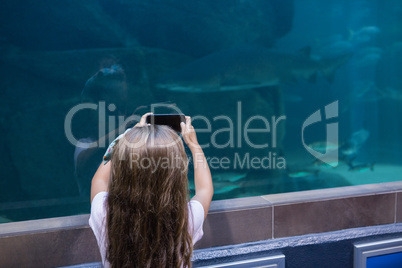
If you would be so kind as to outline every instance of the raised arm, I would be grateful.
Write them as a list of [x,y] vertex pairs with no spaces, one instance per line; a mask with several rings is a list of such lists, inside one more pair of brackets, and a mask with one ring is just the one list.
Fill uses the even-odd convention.
[[[107,192],[110,178],[111,167],[111,163],[108,159],[106,164],[101,163],[92,180],[91,189],[91,203],[96,194],[100,192]],[[142,126],[146,124],[146,117],[153,113],[145,113],[141,118],[139,122],[134,127]],[[115,141],[121,137],[120,135]]]
[[182,133],[183,139],[190,149],[192,153],[194,166],[195,193],[195,195],[191,200],[196,200],[200,202],[204,209],[204,218],[206,218],[210,205],[213,195],[213,187],[211,173],[206,159],[202,149],[198,143],[195,131],[191,123],[191,118],[186,115],[186,123],[181,123]]
[[96,194],[100,192],[107,192],[110,178],[111,164],[110,160],[109,162],[105,164],[101,163],[94,176],[92,180],[91,189],[91,203]]

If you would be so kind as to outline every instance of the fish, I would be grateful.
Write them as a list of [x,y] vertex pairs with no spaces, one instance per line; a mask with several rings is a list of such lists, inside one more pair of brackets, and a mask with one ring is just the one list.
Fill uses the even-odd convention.
[[334,168],[338,167],[340,161],[337,159],[332,159],[325,162],[324,162],[319,159],[317,159],[313,161],[313,165],[315,166],[322,167]]
[[235,190],[240,188],[243,184],[242,179],[246,178],[247,174],[248,173],[221,172],[223,173],[216,173],[212,175],[212,179],[214,187],[214,194],[223,194],[234,191]]
[[382,48],[373,46],[367,46],[369,47],[365,47],[360,50],[359,51],[356,56],[359,57],[366,55],[372,54],[376,54],[381,55],[385,52],[384,51]]
[[351,42],[346,40],[339,40],[332,43],[322,47],[317,50],[319,50],[319,54],[329,58],[347,54],[349,53],[353,53],[355,50],[355,48]]
[[333,151],[337,150],[340,146],[340,144],[336,143],[329,142],[323,141],[318,141],[310,144],[307,146],[314,150],[321,153],[325,153],[329,151]]
[[342,154],[347,156],[356,155],[360,149],[367,140],[369,138],[370,132],[365,129],[360,129],[360,130],[353,132],[351,136],[347,141],[340,149],[340,150]]
[[219,184],[217,184],[219,185],[214,184],[214,193],[215,195],[219,194],[223,194],[228,193],[240,188],[240,186],[238,185]]
[[381,54],[372,53],[363,56],[358,59],[357,58],[356,64],[361,67],[370,66],[375,66],[380,59],[382,58]]
[[[214,181],[213,183],[214,189],[214,193],[215,195],[220,194],[224,194],[233,191],[242,187],[243,183],[234,183],[226,181],[217,181],[219,182]],[[190,182],[189,187],[190,192],[195,193],[195,186],[192,182],[191,184]]]
[[349,163],[349,171],[356,172],[365,172],[371,170],[369,171],[374,171],[374,167],[375,163],[374,162],[372,163],[367,163],[354,165],[351,163]]
[[350,98],[353,102],[366,103],[373,102],[377,102],[382,99],[383,99],[383,97],[381,93],[376,87],[373,82],[374,81],[358,81],[353,83],[352,87],[352,91],[349,96],[349,100]]
[[366,47],[370,42],[376,38],[381,31],[380,27],[374,26],[364,26],[356,31],[350,30],[349,32],[349,36],[345,37],[341,35],[332,35],[328,40],[320,41],[317,50],[320,55],[326,57],[332,57],[349,53],[357,54],[358,58],[365,57],[364,61],[361,61],[361,64],[366,64],[367,62],[380,60],[382,51],[379,49],[373,49],[370,47]]
[[355,143],[360,146],[364,144],[367,140],[370,135],[370,132],[365,129],[360,129],[360,130],[353,132],[351,136],[350,141],[354,142]]
[[221,51],[211,54],[196,60],[184,66],[175,72],[160,80],[154,85],[158,88],[171,91],[190,92],[209,92],[243,90],[247,90],[264,87],[275,86],[290,83],[294,83],[301,79],[314,83],[318,75],[325,77],[329,82],[333,81],[336,70],[346,63],[352,54],[348,54],[326,59],[313,59],[310,55],[310,48],[305,48],[296,53],[288,53],[262,47],[249,46],[249,47],[235,48]]
[[[347,97],[343,102],[344,103],[341,107],[341,114],[347,111],[351,108],[360,103],[377,103],[387,98],[386,94],[378,88],[372,80],[363,80],[352,83],[351,87],[351,91],[349,93]],[[347,141],[343,144],[347,145]],[[341,149],[347,148],[345,146]]]
[[379,27],[375,26],[365,26],[356,31],[357,32],[351,31],[350,32],[350,36],[349,40],[352,44],[356,45],[360,45],[360,44],[369,42],[375,38],[381,31],[381,29]]
[[245,178],[247,175],[247,173],[233,173],[230,172],[226,173],[221,173],[213,174],[212,179],[215,182],[219,181],[220,182],[235,182]]
[[[214,193],[215,195],[219,194],[223,194],[234,191],[234,190],[239,189],[243,186],[244,181],[241,180],[247,177],[247,173],[226,172],[222,172],[220,173],[215,173],[212,175],[212,179],[214,188]],[[190,180],[189,187],[190,191],[194,193],[195,193],[195,184],[191,181]]]
[[386,99],[398,101],[402,101],[402,91],[394,88],[387,87],[387,88],[382,89],[378,89],[377,91],[379,95],[380,95],[382,99]]
[[318,176],[318,173],[321,171],[317,169],[300,169],[302,170],[297,170],[289,171],[287,172],[287,176],[291,178],[299,178],[311,176]]
[[361,148],[356,145],[357,144],[346,142],[344,146],[341,149],[341,153],[345,156],[352,156],[357,154],[359,149]]
[[370,66],[374,65],[381,59],[384,52],[384,50],[378,47],[377,47],[371,46],[373,47],[366,47],[359,50],[356,54],[356,61],[359,67],[360,66]]

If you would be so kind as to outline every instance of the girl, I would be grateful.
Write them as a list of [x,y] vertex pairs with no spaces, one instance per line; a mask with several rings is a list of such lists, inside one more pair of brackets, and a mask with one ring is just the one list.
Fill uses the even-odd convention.
[[91,193],[91,212],[89,223],[96,237],[102,258],[103,266],[108,267],[190,267],[193,246],[203,235],[203,222],[207,215],[213,194],[211,174],[205,157],[197,139],[190,117],[186,117],[186,123],[181,123],[183,139],[192,152],[194,167],[194,175],[196,191],[194,197],[188,202],[187,157],[181,140],[178,134],[167,126],[155,125],[151,126],[145,123],[149,113],[144,115],[136,126],[128,130],[111,144],[108,150],[111,157],[109,162],[100,165],[92,180]]

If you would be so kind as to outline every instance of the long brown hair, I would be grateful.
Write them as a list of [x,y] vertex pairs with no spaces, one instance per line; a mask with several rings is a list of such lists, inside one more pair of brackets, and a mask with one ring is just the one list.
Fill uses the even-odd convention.
[[181,138],[167,126],[151,126],[135,127],[125,134],[124,138],[119,141],[114,148],[111,160],[112,165],[107,204],[107,258],[112,267],[118,268],[125,267],[191,267],[190,259],[192,252],[192,239],[188,229],[188,201],[187,158]]

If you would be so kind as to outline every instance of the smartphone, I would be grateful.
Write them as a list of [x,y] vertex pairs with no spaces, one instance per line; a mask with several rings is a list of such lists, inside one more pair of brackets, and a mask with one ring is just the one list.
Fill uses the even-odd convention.
[[174,130],[178,132],[181,132],[181,128],[180,124],[181,122],[185,122],[185,115],[183,114],[154,114],[147,116],[146,121],[148,124],[159,125],[165,125],[170,127]]

